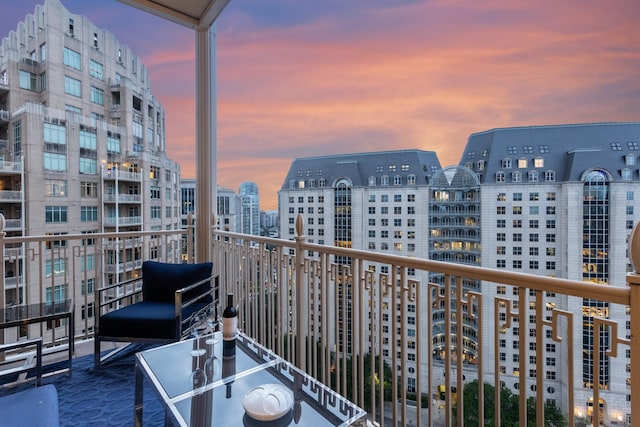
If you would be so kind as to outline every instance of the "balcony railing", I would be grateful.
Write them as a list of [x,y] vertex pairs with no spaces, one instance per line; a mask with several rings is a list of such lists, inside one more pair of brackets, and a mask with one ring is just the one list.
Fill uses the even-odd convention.
[[[610,286],[308,243],[302,233],[304,221],[299,217],[296,224],[297,237],[291,241],[213,230],[212,258],[223,292],[233,292],[239,304],[239,324],[243,331],[366,409],[373,425],[461,425],[473,417],[498,425],[501,413],[514,409],[500,406],[501,385],[513,389],[518,384],[516,417],[522,426],[534,416],[540,426],[551,401],[571,426],[599,418],[603,423],[623,425],[630,420],[631,408],[640,404],[640,382],[626,379],[640,377],[638,349],[640,332],[640,275],[628,274],[627,283]],[[135,275],[142,259],[155,259],[170,262],[193,261],[193,226],[185,230],[75,235],[17,237],[0,236],[0,249],[12,253],[9,263],[27,262],[24,272],[10,287],[3,283],[2,299],[23,294],[22,304],[40,302],[48,298],[73,300],[76,320],[75,340],[92,339],[94,288],[113,279],[117,264],[123,278]],[[43,336],[47,346],[54,346],[50,336],[60,337],[64,324],[52,331],[30,327],[27,338]],[[474,399],[469,399],[464,390],[480,378]],[[4,332],[6,342],[23,338],[18,330]],[[134,261],[116,257],[123,252],[141,255]]]
[[141,195],[137,194],[118,194],[116,197],[116,194],[107,194],[103,197],[105,202],[114,202],[116,201],[124,203],[141,203],[142,199]]
[[122,226],[133,226],[142,224],[142,216],[121,216],[119,217],[105,217],[103,222],[105,226],[109,226],[114,227],[117,225]]
[[141,173],[135,172],[131,172],[127,170],[109,169],[103,175],[105,179],[118,179],[124,181],[132,181],[139,182],[143,179]]
[[22,191],[2,190],[0,190],[0,201],[7,202],[20,202],[22,199],[23,194]]

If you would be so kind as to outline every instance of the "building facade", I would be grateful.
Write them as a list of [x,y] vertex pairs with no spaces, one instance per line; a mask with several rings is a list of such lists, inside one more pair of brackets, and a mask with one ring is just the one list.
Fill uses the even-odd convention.
[[[295,238],[295,219],[298,214],[304,215],[306,239],[310,242],[447,261],[614,286],[625,286],[630,265],[627,252],[628,240],[640,208],[640,123],[598,123],[590,124],[522,127],[489,130],[471,135],[458,165],[441,168],[434,153],[411,150],[294,159],[279,195],[280,230],[283,239]],[[600,403],[605,424],[630,419],[629,396],[629,351],[621,357],[609,357],[606,352],[617,339],[629,339],[629,315],[625,307],[614,307],[600,301],[546,293],[521,295],[519,288],[478,282],[463,282],[464,292],[480,292],[485,301],[503,301],[496,315],[493,303],[484,305],[484,319],[500,318],[499,326],[489,322],[477,325],[475,316],[465,316],[462,365],[467,381],[477,377],[478,336],[482,334],[487,349],[497,344],[500,352],[493,357],[483,357],[483,372],[488,380],[498,374],[502,384],[516,393],[535,394],[535,378],[544,375],[546,403],[559,406],[564,412],[572,410],[577,417],[589,417],[593,408],[592,395],[595,378],[595,318],[618,323],[617,338],[609,328],[600,331],[603,345],[600,356]],[[416,320],[432,326],[435,377],[445,374],[438,371],[438,360],[446,355],[443,310],[434,309]],[[566,312],[579,315],[570,332],[562,323],[536,330],[536,306],[544,305],[544,323],[552,325],[554,313]],[[575,390],[575,408],[566,407],[568,389]],[[572,349],[556,337],[570,334],[574,337]],[[544,357],[545,372],[535,371],[538,357]],[[544,334],[544,348],[536,348],[536,334]],[[526,304],[527,317],[520,320],[518,304]],[[415,279],[443,284],[441,276]],[[350,351],[349,336],[341,337],[344,351]],[[412,361],[410,348],[402,366],[411,368]],[[403,333],[410,337],[416,332],[409,327]],[[391,346],[383,352],[387,359],[392,353]],[[381,331],[390,330],[381,318]],[[414,382],[408,369],[408,388]],[[571,370],[574,384],[566,382]],[[335,307],[348,314],[348,307]]]
[[247,181],[240,184],[239,189],[239,194],[241,198],[242,208],[242,234],[260,235],[260,204],[258,186],[253,182]]
[[[295,221],[298,214],[304,215],[305,228],[304,232],[308,242],[416,257],[428,257],[429,241],[428,183],[442,169],[435,152],[416,150],[391,151],[302,158],[294,159],[278,195],[281,238],[293,240],[295,236]],[[416,392],[415,364],[417,348],[415,322],[426,322],[425,313],[416,313],[416,303],[407,303],[408,327],[403,333],[409,337],[405,349],[408,360],[401,361],[410,391]],[[348,301],[341,301],[329,310],[339,314],[339,321],[346,325],[338,328],[344,335],[337,338],[339,352],[351,353],[354,343],[350,334],[351,308]],[[387,359],[400,352],[400,346],[386,337],[382,352]],[[385,334],[392,330],[394,318],[380,318],[380,328]],[[364,267],[377,273],[389,274],[389,267],[372,265]],[[421,277],[419,272],[411,272],[410,278],[426,284],[429,277]],[[348,280],[343,280],[339,292],[350,293]],[[335,259],[336,263],[349,267],[349,259]],[[389,297],[386,303],[394,306],[401,301],[391,301]],[[366,308],[375,316],[375,306]],[[422,342],[421,352],[426,352],[426,343]]]
[[[151,92],[149,73],[139,57],[107,31],[97,27],[85,17],[71,13],[57,0],[46,0],[2,39],[0,47],[0,155],[3,164],[0,175],[4,197],[0,197],[0,210],[9,221],[8,235],[55,235],[146,230],[171,230],[180,228],[180,166],[166,156],[165,110]],[[82,280],[82,290],[71,290],[66,280],[70,259],[51,257],[42,273],[54,279],[55,286],[47,295],[47,300],[65,299],[70,295],[90,294],[97,280],[113,283],[135,276],[141,265],[141,255],[136,248],[110,249],[104,252],[104,277],[89,277]],[[5,289],[6,303],[20,304],[38,300],[36,295],[30,295],[22,277],[25,269],[37,269],[37,263],[26,264],[22,258],[5,270],[15,277],[15,286]],[[82,307],[81,316],[93,316],[90,303]],[[86,259],[89,265],[99,261]],[[38,278],[39,271],[31,271]]]
[[[625,277],[630,268],[627,251],[628,240],[640,208],[640,123],[596,123],[592,124],[522,127],[490,130],[471,135],[459,165],[473,171],[478,178],[481,190],[481,264],[486,267],[583,281],[615,287],[626,286]],[[599,317],[618,323],[618,336],[623,339],[629,335],[629,317],[624,307],[614,307],[597,300],[544,294],[545,320],[551,322],[554,309],[581,315],[573,324],[574,349],[553,339],[556,335],[567,336],[568,330],[535,330],[537,296],[520,296],[520,305],[525,297],[529,317],[522,319],[514,317],[517,307],[505,306],[500,319],[516,321],[499,336],[499,367],[501,379],[514,391],[528,390],[537,375],[545,375],[545,400],[562,406],[569,386],[575,390],[575,416],[588,417],[593,407],[591,399],[594,384],[594,318]],[[600,357],[600,403],[606,423],[623,421],[629,417],[629,350],[623,357],[609,358],[603,351]],[[545,333],[545,348],[526,347],[525,372],[521,372],[520,335],[534,336]],[[518,288],[482,284],[482,297],[510,299],[517,294]],[[602,343],[606,349],[614,342],[609,329],[602,331]],[[486,359],[484,371],[488,376],[496,373],[493,360]],[[545,372],[536,372],[535,357],[545,357]],[[494,325],[487,325],[483,337],[494,337]],[[565,384],[569,368],[573,371],[574,384]]]

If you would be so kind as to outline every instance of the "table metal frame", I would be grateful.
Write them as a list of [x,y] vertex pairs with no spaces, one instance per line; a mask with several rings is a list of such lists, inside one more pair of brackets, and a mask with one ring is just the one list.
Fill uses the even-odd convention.
[[[358,424],[366,425],[366,412],[345,398],[248,337],[240,333],[237,339],[236,352],[242,352],[242,366],[230,377],[221,376],[200,387],[190,390],[185,385],[183,389],[167,391],[170,387],[166,383],[178,380],[174,377],[185,374],[175,373],[155,372],[153,367],[158,368],[157,361],[160,354],[151,352],[165,352],[175,358],[177,348],[167,348],[171,346],[183,346],[184,358],[191,358],[189,351],[196,345],[195,338],[143,351],[136,354],[135,383],[134,426],[142,426],[143,418],[143,384],[146,380],[151,383],[156,394],[161,400],[165,410],[165,424],[183,426],[196,425],[195,421],[185,420],[181,410],[189,404],[192,410],[211,411],[212,402],[206,403],[206,399],[214,399],[214,391],[233,380],[236,386],[244,380],[248,382],[268,378],[279,382],[289,388],[294,395],[295,402],[289,418],[296,423],[302,418],[311,416],[315,420],[322,419],[327,425],[346,426]],[[237,425],[245,425],[247,416],[242,409],[237,418]],[[203,342],[207,337],[197,338]],[[302,421],[300,425],[308,425]],[[229,425],[229,420],[224,424]]]

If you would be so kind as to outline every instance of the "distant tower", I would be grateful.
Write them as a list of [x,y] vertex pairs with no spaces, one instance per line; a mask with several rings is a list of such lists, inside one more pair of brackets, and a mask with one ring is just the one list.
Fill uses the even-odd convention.
[[260,235],[260,208],[258,190],[257,184],[253,182],[248,181],[240,184],[239,191],[242,207],[242,233],[256,235]]

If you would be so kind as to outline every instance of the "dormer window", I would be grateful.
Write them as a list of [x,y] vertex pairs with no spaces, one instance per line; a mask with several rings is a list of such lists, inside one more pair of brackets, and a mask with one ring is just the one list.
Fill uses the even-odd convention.
[[625,165],[628,166],[632,166],[636,164],[636,159],[635,155],[631,154],[628,154],[624,156],[625,158]]
[[518,161],[518,168],[527,168],[527,166],[528,162],[526,158],[519,158]]
[[537,168],[543,168],[544,166],[544,159],[539,157],[535,157],[537,158],[534,158],[534,167]]
[[514,171],[512,174],[512,182],[521,182],[521,172],[517,171]]
[[504,158],[506,159],[502,159],[501,164],[503,169],[511,169],[512,167],[512,160],[509,158]]

